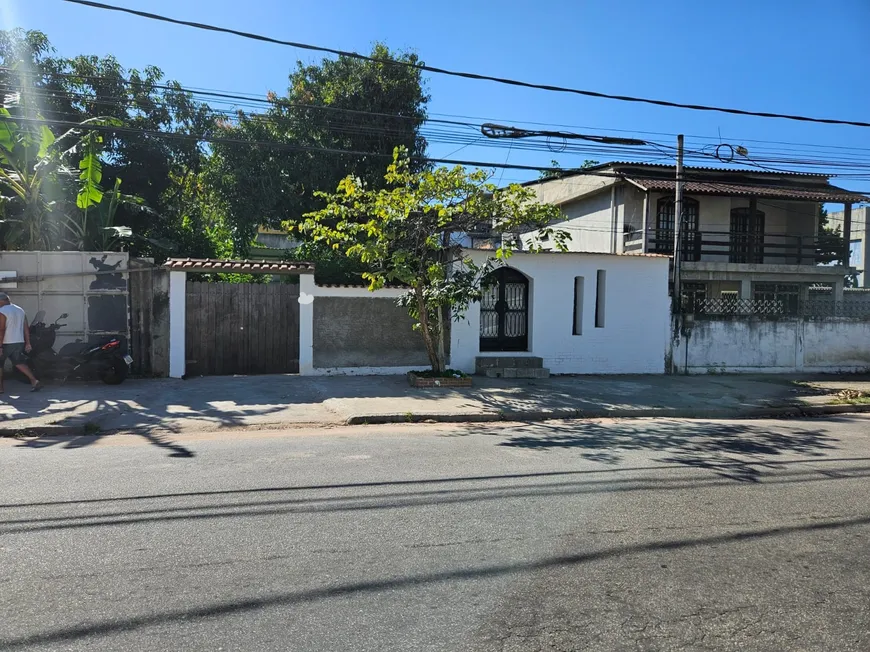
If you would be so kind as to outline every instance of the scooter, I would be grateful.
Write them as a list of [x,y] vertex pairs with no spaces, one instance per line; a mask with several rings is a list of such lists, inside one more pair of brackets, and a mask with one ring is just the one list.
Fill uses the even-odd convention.
[[[57,322],[68,317],[68,313],[63,313],[54,323],[47,325],[43,322],[45,311],[39,311],[30,326],[30,340],[32,349],[28,357],[28,364],[39,379],[58,379],[63,382],[70,378],[85,380],[101,379],[106,384],[114,385],[122,383],[129,374],[132,357],[122,354],[120,339],[114,337],[95,345],[82,342],[74,342],[66,344],[56,353],[53,349],[58,330],[65,325]],[[23,374],[17,372],[22,380],[27,381]]]

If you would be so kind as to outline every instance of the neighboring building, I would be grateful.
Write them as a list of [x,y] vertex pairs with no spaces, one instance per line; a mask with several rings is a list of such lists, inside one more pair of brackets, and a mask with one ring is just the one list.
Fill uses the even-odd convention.
[[[853,204],[869,200],[865,196],[831,185],[825,175],[687,167],[684,174],[684,217],[681,282],[685,293],[699,298],[768,300],[772,298],[788,303],[808,298],[808,287],[818,284],[833,286],[835,295],[841,296],[847,270],[844,265],[820,266],[817,254],[818,213],[822,203]],[[674,255],[674,217],[675,168],[671,166],[621,162],[601,165],[556,179],[529,182],[540,201],[560,206],[566,218],[557,225],[571,234],[570,251],[583,252],[630,253],[656,253]]]
[[284,260],[288,251],[295,249],[299,245],[298,241],[291,239],[286,231],[282,230],[274,229],[270,227],[260,226],[256,235],[253,246],[250,249],[249,255],[251,259],[266,260]]
[[[851,255],[850,266],[855,268],[859,287],[870,288],[870,271],[867,266],[870,262],[870,215],[870,207],[866,206],[852,210],[851,229]],[[829,213],[828,218],[830,227],[843,229],[844,215],[842,211]]]

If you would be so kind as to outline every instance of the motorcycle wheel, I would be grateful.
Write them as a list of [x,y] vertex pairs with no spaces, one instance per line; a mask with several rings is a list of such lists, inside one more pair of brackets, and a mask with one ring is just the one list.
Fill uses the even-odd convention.
[[108,367],[101,373],[101,379],[105,384],[112,385],[117,385],[122,383],[126,378],[129,373],[129,367],[123,359],[114,359]]

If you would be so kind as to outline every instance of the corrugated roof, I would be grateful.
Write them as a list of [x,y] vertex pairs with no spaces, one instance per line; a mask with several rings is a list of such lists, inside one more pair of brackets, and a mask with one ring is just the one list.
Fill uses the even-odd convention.
[[164,266],[173,271],[200,272],[218,272],[251,273],[282,275],[312,273],[316,270],[313,263],[297,262],[254,260],[197,259],[189,258],[172,258],[167,260]]
[[[683,170],[733,174],[740,174],[763,175],[775,177],[785,176],[790,177],[804,177],[829,178],[831,175],[815,172],[790,171],[768,170],[755,167],[745,168],[712,167],[708,166],[694,166],[686,165]],[[652,169],[675,170],[675,166],[656,163],[623,161],[616,161],[598,165],[591,169],[597,169],[607,167],[638,167]]]
[[[762,182],[753,183],[749,181],[739,183],[729,183],[728,181],[711,179],[710,181],[688,180],[684,182],[684,192],[688,194],[699,194],[756,197],[775,199],[823,202],[836,202],[853,203],[870,200],[866,196],[825,183],[815,184],[785,183],[773,185]],[[638,179],[626,173],[626,179],[647,190],[666,192],[676,192],[676,179]]]

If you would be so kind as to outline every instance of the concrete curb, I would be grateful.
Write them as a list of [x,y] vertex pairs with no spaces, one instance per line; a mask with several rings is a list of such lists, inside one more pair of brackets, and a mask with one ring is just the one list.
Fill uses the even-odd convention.
[[90,429],[84,425],[73,426],[65,425],[48,425],[44,426],[8,427],[0,427],[0,438],[12,438],[35,437],[47,435],[60,436],[79,436],[100,434],[102,433],[86,432]]
[[751,408],[741,410],[727,409],[592,409],[588,410],[570,409],[538,411],[513,411],[474,413],[401,413],[370,415],[352,415],[345,420],[345,425],[370,425],[431,422],[444,423],[469,423],[511,421],[539,421],[571,419],[627,418],[719,419],[736,418],[794,418],[826,415],[870,412],[870,405],[792,405]]
[[[345,419],[344,425],[376,425],[425,422],[446,423],[537,422],[552,420],[575,420],[608,418],[727,419],[795,418],[841,414],[870,413],[870,404],[838,405],[791,405],[751,408],[742,410],[722,409],[693,410],[689,409],[596,409],[584,410],[574,409],[469,413],[400,413],[369,415],[353,415]],[[94,425],[89,423],[78,425],[53,425],[16,427],[12,425],[0,427],[0,438],[18,438],[47,436],[103,436],[120,432],[135,433],[138,429],[134,426],[126,428],[93,431]],[[334,422],[329,424],[308,423],[304,424],[261,424],[246,426],[234,426],[231,430],[277,429],[290,427],[327,425],[333,427],[342,425]]]

